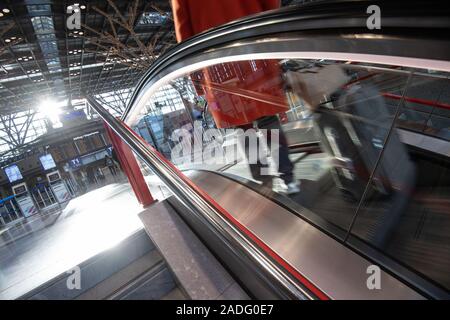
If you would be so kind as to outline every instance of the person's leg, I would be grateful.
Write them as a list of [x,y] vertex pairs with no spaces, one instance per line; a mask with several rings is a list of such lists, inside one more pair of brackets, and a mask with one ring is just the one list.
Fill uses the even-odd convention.
[[285,135],[283,131],[279,125],[279,152],[278,159],[279,161],[278,166],[278,170],[280,174],[280,178],[283,179],[286,184],[287,185],[294,181],[293,170],[294,166],[289,157],[289,150],[287,140]]
[[[258,128],[267,130],[267,146],[271,152],[272,150],[272,134],[271,130],[278,130],[279,142],[279,146],[275,150],[278,154],[278,172],[280,173],[280,178],[288,185],[294,181],[293,171],[294,167],[289,157],[289,151],[287,139],[284,133],[278,118],[277,116],[272,116],[270,117],[265,117],[258,122]],[[272,155],[273,160],[277,158]]]
[[[263,169],[267,168],[267,161],[262,161],[259,148],[261,148],[261,143],[256,136],[257,145],[255,146],[250,145],[251,140],[246,138],[245,145],[245,155],[248,162],[251,174],[254,179],[262,182],[262,184],[272,189],[272,176],[262,174]],[[256,162],[251,160],[256,158]],[[250,154],[253,153],[253,155]]]
[[243,136],[239,135],[239,143],[243,152],[249,168],[251,176],[254,180],[259,181],[264,185],[271,188],[272,186],[272,177],[267,175],[261,175],[262,169],[268,165],[264,165],[260,158],[260,154],[259,150],[260,146],[260,142],[256,131],[251,124],[240,126],[235,129],[243,129]]
[[380,249],[386,249],[395,234],[395,231],[401,222],[404,213],[408,211],[407,209],[411,202],[412,195],[414,191],[417,180],[417,174],[413,165],[404,164],[403,167],[406,173],[403,177],[400,185],[402,185],[403,189],[395,191],[393,193],[388,201],[389,203],[381,216],[376,220],[379,220],[372,236],[370,236],[370,242]]

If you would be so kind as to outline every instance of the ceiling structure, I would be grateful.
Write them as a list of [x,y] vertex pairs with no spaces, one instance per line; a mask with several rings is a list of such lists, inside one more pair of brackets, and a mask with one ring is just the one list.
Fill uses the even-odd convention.
[[[40,137],[53,130],[55,124],[51,120],[53,109],[58,102],[64,111],[85,107],[83,97],[89,94],[93,95],[116,115],[120,115],[124,110],[138,80],[155,59],[176,43],[170,4],[168,0],[0,0],[0,167],[5,161],[10,162],[23,153]],[[282,0],[282,6],[307,1],[289,0]],[[50,105],[48,98],[54,101]]]
[[0,158],[16,153],[20,147],[47,132],[46,110],[39,109],[39,105],[48,99],[63,103],[65,108],[72,109],[86,94],[93,94],[110,108],[112,112],[119,114],[123,111],[132,89],[142,74],[155,59],[175,43],[171,10],[169,1],[123,0],[64,1],[58,0],[1,0],[0,5]]

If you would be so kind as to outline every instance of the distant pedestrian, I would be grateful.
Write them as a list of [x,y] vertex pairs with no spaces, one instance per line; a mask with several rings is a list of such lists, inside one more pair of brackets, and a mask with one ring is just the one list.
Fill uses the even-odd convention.
[[107,155],[105,155],[105,165],[108,166],[109,169],[112,175],[115,176],[117,175],[116,167],[114,161],[111,156]]

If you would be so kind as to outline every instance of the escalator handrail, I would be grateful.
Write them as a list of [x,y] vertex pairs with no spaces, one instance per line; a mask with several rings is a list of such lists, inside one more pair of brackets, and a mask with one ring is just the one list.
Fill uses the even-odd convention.
[[[412,97],[405,96],[404,99],[405,101],[417,104],[420,104],[431,107],[446,110],[450,110],[450,104],[445,103],[441,102],[433,101],[420,98]],[[382,93],[383,96],[390,99],[396,100],[400,100],[401,96],[397,94],[391,93]]]
[[[208,50],[220,47],[241,40],[251,40],[252,38],[276,34],[303,31],[319,31],[330,31],[334,34],[357,33],[370,33],[366,27],[366,10],[368,2],[356,1],[334,1],[273,11],[233,22],[208,31],[192,38],[176,46],[155,61],[139,82],[121,119],[126,120],[138,101],[141,93],[149,84],[161,74],[170,70],[170,66],[201,54]],[[396,33],[416,38],[423,37],[423,33],[415,33],[414,30],[428,31],[428,36],[433,35],[433,39],[442,39],[442,35],[434,31],[450,30],[449,10],[438,3],[435,5],[433,1],[427,1],[424,6],[417,6],[411,1],[406,9],[403,4],[383,2],[383,29],[380,34],[387,30],[386,34],[390,36]],[[167,177],[162,180],[178,192],[184,193],[184,187],[189,191],[185,194],[179,195],[187,205],[190,201],[184,197],[194,194],[194,201],[189,208],[194,210],[202,209],[214,214],[220,214],[221,208],[215,213],[213,200],[208,202],[207,195],[201,193],[180,173],[167,160],[143,159],[148,152],[158,154],[155,150],[151,151],[143,151],[142,155],[135,151],[154,171],[161,169],[160,175],[166,174],[173,175],[175,179],[179,179],[178,183],[187,184],[180,190]],[[414,57],[437,60],[442,59],[447,60],[450,51],[439,52],[418,47],[417,52],[408,52],[391,50],[386,54],[410,57],[411,53]],[[194,209],[196,201],[206,201],[205,205]],[[129,129],[131,135],[145,146],[146,144]],[[289,283],[289,275],[284,279]],[[383,48],[375,49],[382,53]],[[410,19],[418,16],[422,19]],[[129,139],[123,138],[130,145]],[[158,160],[165,163],[158,165]],[[241,240],[246,244],[244,236]],[[93,100],[91,104],[97,103]],[[304,32],[305,37],[309,36]]]
[[254,262],[261,275],[265,276],[264,280],[271,284],[275,281],[278,286],[280,298],[309,299],[317,299],[328,300],[328,296],[297,271],[287,262],[277,254],[210,197],[207,193],[200,189],[168,160],[146,142],[124,123],[113,116],[91,97],[87,97],[87,102],[112,129],[136,154],[144,163],[150,167],[153,171],[185,206],[200,217],[206,218],[214,229],[229,241],[229,245],[233,246],[234,250],[243,254]]

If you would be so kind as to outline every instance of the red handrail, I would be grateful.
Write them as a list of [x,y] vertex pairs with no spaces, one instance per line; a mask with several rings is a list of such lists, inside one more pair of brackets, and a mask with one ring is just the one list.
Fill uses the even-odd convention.
[[[406,97],[405,95],[404,100],[409,102],[421,104],[430,106],[443,109],[450,110],[450,104],[447,104],[439,102],[424,99],[418,98]],[[400,95],[398,95],[390,93],[381,93],[384,97],[393,99],[398,100],[399,100],[403,97]]]

